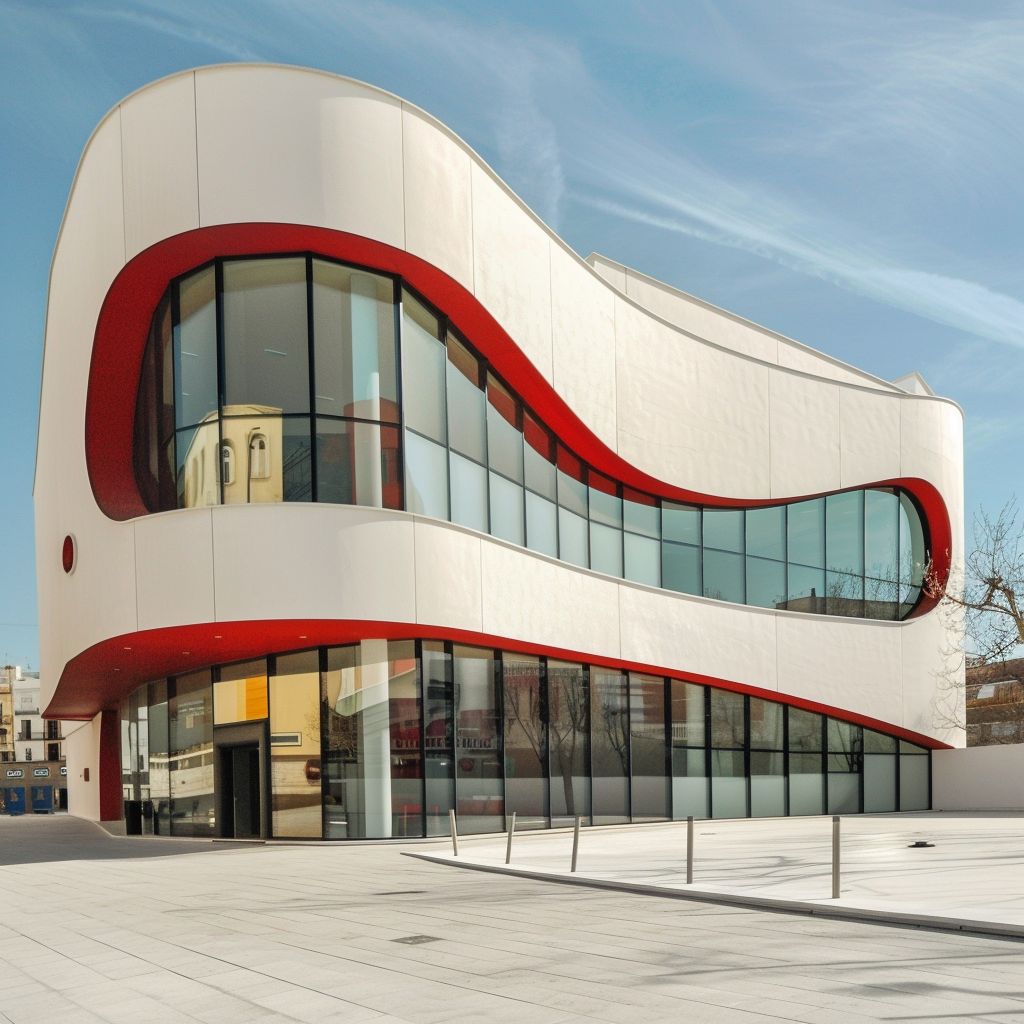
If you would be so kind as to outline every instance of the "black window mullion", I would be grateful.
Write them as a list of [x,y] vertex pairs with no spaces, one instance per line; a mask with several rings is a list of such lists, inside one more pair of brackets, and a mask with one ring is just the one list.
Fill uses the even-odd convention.
[[[394,324],[396,352],[396,389],[398,402],[399,464],[397,468],[399,480],[400,508],[407,511],[406,494],[404,402],[402,309],[402,282],[400,278],[395,278],[393,296]],[[426,835],[426,811],[424,806],[424,835]],[[427,766],[424,760],[424,773]]]
[[306,282],[309,395],[310,409],[309,413],[310,431],[310,471],[311,489],[310,500],[314,502],[318,501],[318,475],[316,409],[315,363],[314,311],[312,254],[307,253],[305,258]]
[[[226,392],[226,366],[224,345],[225,334],[223,288],[223,261],[218,258],[215,263],[216,342],[218,379],[217,383],[218,401],[218,449],[217,454],[220,503],[224,503],[223,442],[223,423]],[[236,453],[236,479],[240,453]],[[177,466],[177,451],[175,457]]]
[[[173,473],[174,507],[178,507],[178,437],[177,418],[179,385],[178,374],[180,358],[175,357],[175,347],[180,351],[180,312],[179,281],[175,280],[171,289],[171,346],[172,350],[171,367],[173,406],[173,416],[171,441],[173,464],[171,468]],[[159,416],[156,431],[159,445]],[[217,456],[220,461],[220,442]],[[218,466],[218,480],[222,474]]]
[[747,693],[743,695],[743,706],[744,738],[743,736],[744,757],[743,761],[744,765],[746,800],[746,816],[751,816],[752,810],[751,749],[751,730],[750,697]]

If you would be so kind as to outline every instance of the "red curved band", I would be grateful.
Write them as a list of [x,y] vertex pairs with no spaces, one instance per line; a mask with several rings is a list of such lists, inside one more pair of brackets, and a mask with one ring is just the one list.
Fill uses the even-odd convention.
[[393,640],[427,638],[511,650],[660,676],[667,676],[744,693],[850,721],[934,749],[949,746],[934,739],[870,717],[771,690],[698,674],[667,670],[661,667],[520,642],[460,629],[426,627],[421,624],[352,620],[260,620],[201,624],[143,631],[106,640],[84,651],[68,663],[45,716],[67,720],[91,720],[99,709],[117,709],[121,699],[142,683],[210,666],[261,657],[272,653],[351,643],[370,637]]
[[[107,293],[97,323],[90,369],[85,422],[85,445],[89,478],[98,506],[111,519],[125,520],[147,514],[133,472],[134,397],[137,393],[143,355],[153,312],[172,279],[216,257],[277,253],[312,252],[399,275],[451,319],[453,323],[537,413],[558,438],[597,470],[631,487],[674,500],[716,507],[752,507],[766,504],[764,500],[721,498],[669,485],[634,468],[599,440],[544,378],[505,331],[470,292],[436,267],[402,250],[363,237],[319,227],[272,223],[243,223],[200,228],[165,239],[134,257],[120,272]],[[862,483],[858,488],[899,486],[912,494],[921,508],[936,581],[944,584],[950,570],[952,538],[948,511],[936,487],[921,478],[904,478]],[[935,606],[937,598],[925,595],[910,617],[921,615]],[[818,493],[789,498],[786,503],[822,495]]]

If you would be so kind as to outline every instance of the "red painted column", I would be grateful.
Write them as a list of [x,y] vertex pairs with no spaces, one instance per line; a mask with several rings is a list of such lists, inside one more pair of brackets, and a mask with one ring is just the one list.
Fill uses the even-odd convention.
[[117,821],[121,819],[123,810],[120,747],[120,717],[117,711],[104,710],[101,715],[99,762],[99,787],[100,821]]

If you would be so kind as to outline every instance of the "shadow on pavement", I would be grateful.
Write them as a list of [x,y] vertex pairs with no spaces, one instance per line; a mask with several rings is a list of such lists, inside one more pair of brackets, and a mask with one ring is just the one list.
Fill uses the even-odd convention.
[[129,859],[172,856],[230,849],[252,844],[224,842],[214,843],[208,840],[166,839],[159,837],[119,837],[110,835],[96,823],[72,816],[62,815],[30,815],[11,817],[0,814],[0,866],[20,864],[80,860]]

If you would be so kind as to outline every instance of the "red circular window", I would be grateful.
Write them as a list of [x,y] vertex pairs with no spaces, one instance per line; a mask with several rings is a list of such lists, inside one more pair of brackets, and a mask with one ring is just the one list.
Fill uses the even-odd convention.
[[74,538],[69,534],[64,538],[62,550],[62,563],[64,571],[69,574],[73,571],[75,565],[76,547]]

